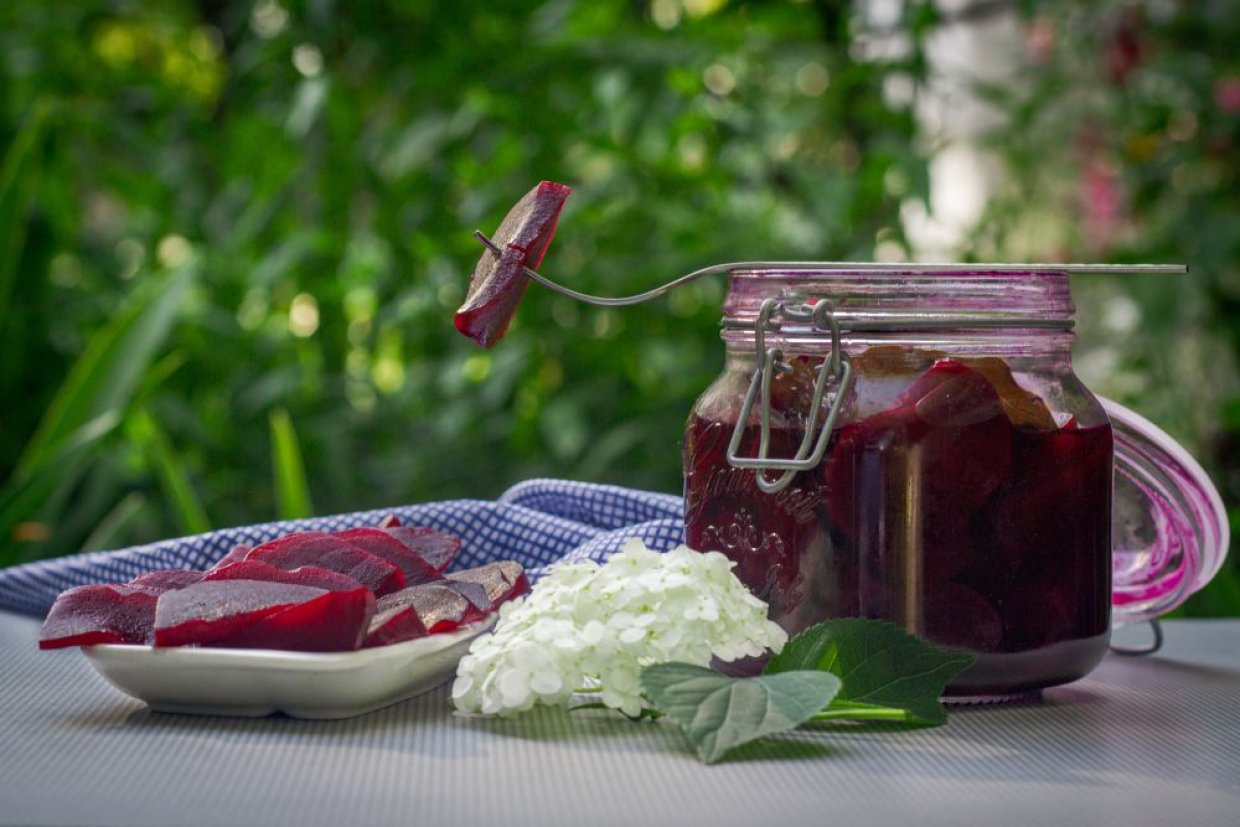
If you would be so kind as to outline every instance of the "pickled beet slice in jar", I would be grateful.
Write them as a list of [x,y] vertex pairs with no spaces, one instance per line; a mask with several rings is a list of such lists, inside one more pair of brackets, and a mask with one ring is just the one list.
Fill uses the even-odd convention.
[[366,586],[350,576],[331,570],[315,566],[304,566],[289,570],[280,568],[257,560],[244,560],[214,569],[206,573],[203,580],[208,581],[231,580],[250,580],[301,585],[332,591],[351,591],[360,589],[370,591]]
[[840,418],[842,422],[855,421],[898,406],[900,397],[915,380],[933,366],[944,355],[938,351],[894,345],[876,345],[868,348],[851,359],[853,370],[853,386],[842,407]]
[[151,640],[157,602],[162,590],[126,584],[97,584],[75,587],[62,592],[56,599],[40,630],[39,648],[46,650],[76,646],[90,646],[100,644],[148,644]]
[[928,584],[948,581],[978,563],[979,553],[968,527],[979,509],[1010,473],[1012,429],[996,392],[984,376],[955,360],[944,359],[922,374],[899,396],[898,406],[840,428],[823,472],[827,488],[826,507],[830,522],[870,569],[862,581],[872,580],[884,594],[895,588],[897,605],[908,565],[915,556]]
[[945,646],[966,648],[984,652],[993,652],[999,650],[1003,635],[1003,619],[987,599],[976,590],[954,582],[936,583],[924,591],[923,619],[919,634],[932,642]]
[[[402,572],[406,587],[435,580],[441,575],[442,569],[437,569],[434,564],[393,535],[391,531],[380,528],[365,527],[338,532],[338,537],[398,567]],[[438,564],[438,556],[434,562]]]
[[898,493],[893,491],[893,463],[905,463],[914,442],[928,429],[908,407],[881,412],[838,428],[822,470],[825,487],[824,502],[830,524],[851,544],[857,541],[860,528],[877,520],[882,521],[894,496],[898,500]]
[[280,649],[298,651],[348,651],[358,648],[374,611],[374,599],[368,590],[332,591],[301,585],[250,580],[204,581],[184,589],[163,593],[156,606],[154,639],[156,647],[195,646]]
[[439,583],[430,583],[409,587],[380,599],[363,644],[364,647],[381,646],[454,630],[461,626],[481,619],[485,615],[472,602],[457,591]]
[[164,591],[186,587],[202,580],[205,572],[186,570],[161,570],[146,573],[131,580],[129,585],[138,586]]
[[498,256],[489,249],[484,251],[472,276],[465,301],[457,311],[454,322],[457,329],[483,347],[491,347],[505,334],[530,279],[524,272],[525,266],[533,269],[538,267],[553,236],[562,207],[571,190],[568,186],[543,180],[525,195],[507,214],[491,238],[492,243],[501,251]]
[[1012,429],[996,391],[980,373],[947,359],[934,367],[925,376],[942,371],[941,380],[915,402],[912,413],[929,428],[915,438],[924,490],[933,513],[976,508],[1007,478],[1010,469]]
[[936,429],[960,429],[1000,417],[1004,411],[998,395],[984,376],[953,360],[942,360],[924,374],[902,395],[906,404],[911,404],[919,419]]
[[801,355],[789,359],[786,363],[789,370],[777,372],[772,378],[770,396],[771,411],[783,414],[785,419],[804,420],[808,415],[817,381],[820,364],[812,362],[808,356]]
[[961,358],[959,362],[981,374],[993,387],[1010,422],[1015,428],[1045,432],[1054,431],[1056,427],[1055,420],[1043,400],[1036,394],[1021,387],[1016,381],[1008,365],[999,357],[980,357],[976,358]]
[[308,566],[324,568],[344,574],[360,582],[380,597],[405,587],[403,574],[397,566],[348,542],[333,534],[312,531],[290,534],[256,547],[247,555],[246,560],[255,560],[288,570]]
[[1012,470],[1007,481],[990,497],[973,529],[978,548],[988,548],[993,565],[985,569],[979,588],[1001,596],[1006,622],[1005,649],[1014,651],[1077,637],[1084,638],[1102,634],[1108,627],[1109,602],[1097,596],[1110,594],[1110,500],[1112,465],[1112,431],[1107,425],[1085,428],[1073,427],[1047,433],[1017,430],[1013,436]]
[[844,475],[832,489],[832,495],[848,491],[848,474],[858,468],[857,458],[848,456],[850,451],[862,450],[886,454],[901,460],[915,477],[932,510],[978,506],[1007,478],[1011,460],[1011,427],[996,391],[983,375],[953,359],[940,360],[901,394],[899,407],[875,415],[841,429],[838,442],[842,461],[839,468],[829,467],[835,463],[834,452],[828,468],[828,477]]

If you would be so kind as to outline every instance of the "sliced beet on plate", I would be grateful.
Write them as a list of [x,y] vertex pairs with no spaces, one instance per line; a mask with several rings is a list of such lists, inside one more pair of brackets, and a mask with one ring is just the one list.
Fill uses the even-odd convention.
[[461,546],[460,538],[429,527],[413,526],[402,526],[383,530],[422,560],[439,577],[445,572],[455,557]]
[[226,555],[214,564],[213,568],[217,569],[229,564],[246,559],[253,547],[248,544],[236,544]]
[[[504,602],[528,592],[530,588],[528,580],[521,565],[515,561],[508,560],[494,562],[478,567],[446,575],[444,583],[453,589],[459,586],[480,586],[487,602],[485,612],[495,611]],[[462,590],[462,594],[473,602],[472,595]]]
[[186,587],[202,580],[204,576],[204,571],[179,570],[161,570],[149,572],[139,576],[130,581],[129,586],[140,586],[164,591]]
[[[402,572],[406,587],[438,579],[442,571],[442,567],[437,568],[438,555],[434,552],[433,539],[427,535],[411,534],[412,529],[397,527],[389,529],[363,527],[339,532],[338,537],[398,567]],[[397,538],[401,533],[414,538],[424,538],[421,545],[432,548],[430,561],[409,544]],[[418,540],[412,539],[413,545],[419,545]],[[459,541],[455,544],[459,549]]]
[[161,589],[121,584],[98,584],[75,587],[60,593],[41,627],[39,648],[44,650],[77,646],[90,646],[100,644],[149,644]]
[[380,599],[364,642],[365,647],[383,646],[430,635],[453,631],[459,627],[482,619],[486,614],[459,592],[440,583],[430,583],[410,587]]
[[374,599],[368,590],[332,591],[302,585],[249,580],[212,580],[160,595],[155,611],[154,642],[156,647],[193,646],[275,649],[298,651],[350,651],[358,648],[367,630],[374,607]]
[[334,534],[310,531],[289,534],[256,547],[246,557],[247,561],[254,560],[287,570],[308,566],[324,568],[344,574],[360,582],[380,597],[405,587],[404,575],[397,566],[354,545]]
[[202,579],[206,581],[233,580],[251,580],[301,585],[333,591],[369,590],[366,586],[348,575],[316,566],[304,566],[292,569],[282,569],[257,560],[246,560],[209,570]]

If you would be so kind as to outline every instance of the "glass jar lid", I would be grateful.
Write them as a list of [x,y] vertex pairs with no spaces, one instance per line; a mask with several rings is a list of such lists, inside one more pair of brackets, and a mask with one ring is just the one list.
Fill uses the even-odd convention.
[[1229,545],[1230,533],[1227,513],[1219,493],[1199,463],[1172,437],[1138,414],[1110,399],[1100,399],[1112,423],[1115,441],[1115,480],[1112,527],[1113,618],[1116,624],[1150,620],[1177,608],[1192,594],[1205,586],[1221,567]]

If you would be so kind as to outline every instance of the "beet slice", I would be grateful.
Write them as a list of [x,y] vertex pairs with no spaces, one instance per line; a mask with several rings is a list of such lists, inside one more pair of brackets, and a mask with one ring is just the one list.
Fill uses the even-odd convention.
[[1038,395],[1023,388],[1017,383],[1008,365],[999,357],[980,357],[976,358],[961,358],[960,362],[981,374],[993,387],[1010,422],[1015,428],[1043,432],[1056,431],[1056,423],[1045,403]]
[[[521,565],[514,561],[507,560],[494,562],[475,568],[446,575],[444,584],[454,588],[458,585],[478,585],[483,588],[487,602],[486,611],[495,611],[502,603],[528,592],[530,587],[528,580]],[[462,593],[469,599],[469,594]]]
[[373,595],[361,588],[350,591],[329,591],[302,585],[246,580],[204,581],[181,590],[165,592],[156,605],[154,631],[155,646],[162,647],[193,645],[218,647],[261,648],[301,651],[346,651],[356,649],[365,633],[374,609]]
[[927,390],[912,404],[916,418],[930,427],[916,442],[917,455],[924,478],[925,493],[933,502],[935,513],[956,511],[964,519],[963,510],[979,506],[1007,478],[1011,465],[1013,431],[998,393],[984,375],[954,360],[943,360],[917,381],[909,393],[920,387]]
[[495,609],[485,587],[480,583],[461,580],[444,579],[436,582],[439,584],[455,591],[467,600],[481,617],[491,613]]
[[379,600],[363,645],[367,647],[386,645],[453,630],[486,616],[472,602],[453,589],[438,583],[428,583],[407,588]]
[[227,640],[218,641],[215,645],[232,647],[317,652],[353,651],[359,648],[365,636],[375,609],[375,597],[369,590],[363,588],[352,591],[329,591],[319,597],[264,618],[249,628]]
[[150,642],[158,597],[161,590],[125,584],[96,584],[70,588],[58,596],[41,628],[39,648],[46,650],[76,646],[89,646],[99,644],[146,644]]
[[437,569],[434,565],[397,538],[388,530],[367,527],[353,529],[336,533],[338,537],[398,567],[402,572],[406,586],[430,582],[439,578],[443,568]]
[[865,542],[880,542],[881,528],[900,512],[891,505],[899,502],[906,495],[901,482],[908,476],[907,459],[911,447],[930,430],[908,407],[884,411],[838,429],[821,472],[825,487],[822,499],[831,524],[853,548],[865,548]]
[[502,251],[498,256],[489,249],[484,251],[473,274],[465,301],[455,315],[454,323],[458,330],[484,347],[492,347],[505,333],[530,279],[522,268],[538,268],[552,237],[564,202],[571,191],[569,187],[543,180],[525,195],[507,214],[491,238],[492,243]]
[[146,573],[131,580],[129,585],[138,586],[164,591],[186,587],[202,580],[205,572],[186,570],[161,570]]
[[290,534],[264,544],[252,550],[245,559],[267,563],[278,568],[290,570],[305,566],[324,568],[349,576],[363,584],[379,597],[397,591],[406,585],[400,569],[388,562],[330,533],[310,531]]
[[[377,606],[362,645],[364,649],[394,644],[428,636],[428,632],[413,606],[396,603]],[[398,595],[388,595],[381,601],[388,601]]]
[[202,578],[206,581],[231,580],[249,580],[304,585],[331,591],[351,591],[360,589],[369,591],[366,586],[348,575],[316,566],[304,566],[289,570],[279,568],[259,560],[246,560],[213,569]]
[[[956,577],[975,557],[968,527],[973,514],[1007,478],[1011,467],[1012,429],[996,392],[983,375],[950,358],[941,361],[914,381],[899,398],[902,405],[849,424],[839,430],[823,473],[827,484],[826,509],[832,525],[874,568],[884,559],[894,570],[873,572],[884,579],[897,578],[899,565],[892,550],[906,547],[910,530],[919,536],[925,581],[938,583]],[[908,514],[918,515],[915,524],[907,521]]]
[[222,558],[214,564],[213,569],[217,569],[235,562],[238,562],[245,559],[252,550],[253,547],[247,544],[237,544]]
[[923,376],[927,379],[936,373],[938,381],[917,400],[913,407],[919,419],[936,429],[961,429],[999,417],[1003,412],[1003,407],[995,391],[982,375],[952,361],[944,361]]
[[461,542],[460,538],[428,527],[412,526],[395,527],[384,531],[400,542],[429,566],[437,576],[446,571],[460,548]]

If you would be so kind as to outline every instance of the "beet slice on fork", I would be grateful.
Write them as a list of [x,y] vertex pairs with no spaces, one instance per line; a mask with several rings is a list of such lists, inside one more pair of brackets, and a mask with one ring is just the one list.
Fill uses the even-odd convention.
[[465,301],[455,315],[454,323],[458,330],[484,347],[492,347],[505,333],[530,279],[524,272],[524,267],[535,268],[539,266],[554,233],[557,221],[565,200],[571,191],[568,186],[543,180],[509,211],[490,240],[500,253],[485,249],[473,274]]

